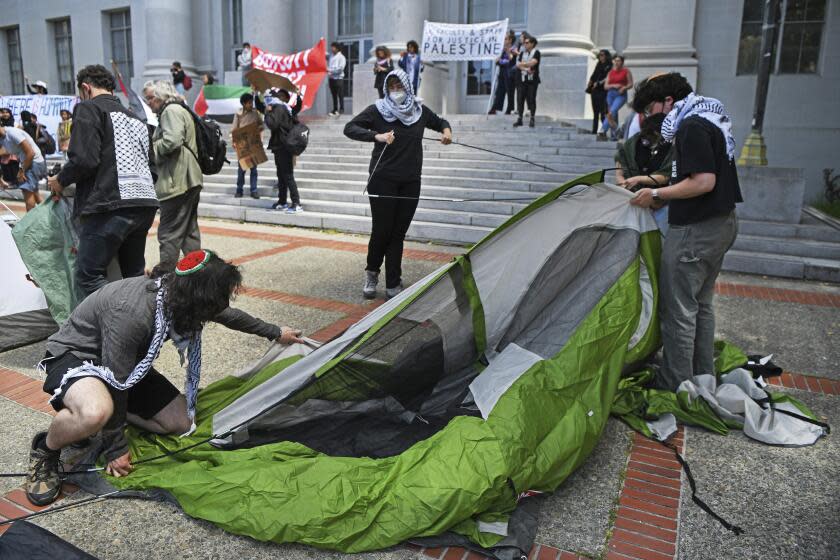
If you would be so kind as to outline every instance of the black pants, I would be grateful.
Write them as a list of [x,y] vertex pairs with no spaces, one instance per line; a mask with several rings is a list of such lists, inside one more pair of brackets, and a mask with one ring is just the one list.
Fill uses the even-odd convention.
[[300,199],[298,189],[294,175],[293,155],[283,148],[279,148],[274,151],[274,157],[277,173],[279,189],[278,201],[281,205],[287,203],[287,192],[291,197],[291,203],[295,205],[300,205]]
[[515,88],[512,73],[507,71],[501,70],[498,75],[494,101],[493,110],[498,111],[502,111],[505,100],[507,97],[507,104],[506,113],[511,113],[514,109]]
[[330,78],[328,81],[329,85],[329,89],[332,97],[333,107],[333,112],[344,112],[344,106],[343,99],[344,95],[343,90],[343,80]]
[[596,90],[591,93],[591,104],[593,111],[593,128],[592,130],[593,134],[597,133],[599,128],[606,117],[607,110],[606,103],[606,91],[602,90]]
[[122,208],[114,211],[83,216],[79,228],[79,243],[75,266],[75,277],[80,290],[86,297],[107,283],[107,268],[113,258],[117,256],[123,278],[140,276],[144,274],[145,264],[145,249],[147,234],[154,220],[156,209],[152,207]]
[[401,264],[405,235],[410,225],[417,207],[421,183],[420,178],[403,180],[373,177],[368,187],[369,193],[374,194],[408,198],[369,198],[372,217],[372,230],[368,248],[366,270],[379,272],[384,259],[386,272],[386,288],[396,288],[401,282]]
[[533,81],[521,80],[518,92],[518,112],[520,120],[522,119],[526,102],[531,114],[531,118],[534,118],[536,114],[536,99],[538,86],[539,84]]

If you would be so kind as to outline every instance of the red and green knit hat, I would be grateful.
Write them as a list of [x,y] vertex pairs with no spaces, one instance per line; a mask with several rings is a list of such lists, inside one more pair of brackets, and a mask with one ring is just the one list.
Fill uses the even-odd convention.
[[180,260],[178,262],[175,269],[175,274],[179,276],[185,276],[199,271],[203,269],[214,253],[211,250],[201,249],[189,253]]

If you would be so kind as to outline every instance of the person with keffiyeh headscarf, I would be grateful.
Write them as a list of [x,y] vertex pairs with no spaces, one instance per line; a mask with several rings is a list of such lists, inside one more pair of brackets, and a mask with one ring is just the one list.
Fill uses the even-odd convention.
[[441,144],[451,144],[451,128],[448,122],[437,115],[417,99],[408,75],[398,68],[388,74],[384,82],[383,97],[354,117],[344,128],[344,134],[353,140],[374,142],[367,186],[372,218],[372,231],[368,247],[366,271],[363,294],[368,299],[375,297],[381,267],[384,260],[386,271],[386,297],[393,297],[402,290],[401,265],[404,239],[418,204],[420,192],[423,154],[422,139],[426,128],[442,133]]
[[[133,468],[124,429],[126,422],[152,433],[186,435],[194,429],[197,392],[201,371],[201,334],[205,323],[212,321],[236,330],[286,344],[303,342],[300,330],[267,323],[229,305],[240,288],[242,279],[238,267],[223,260],[212,251],[202,249],[188,254],[176,264],[174,272],[159,266],[150,275],[120,280],[106,285],[85,299],[46,344],[47,355],[38,367],[46,374],[43,390],[51,396],[50,403],[57,412],[48,430],[35,435],[31,446],[27,496],[34,505],[45,505],[55,500],[61,488],[58,459],[61,449],[102,431],[103,454],[107,473],[117,477],[129,474]],[[186,361],[185,396],[153,366],[163,345],[170,339]]]
[[663,362],[656,381],[660,388],[676,390],[681,383],[698,375],[714,374],[714,288],[725,254],[734,243],[738,227],[735,207],[742,199],[734,157],[735,145],[731,130],[731,121],[720,101],[695,94],[686,79],[677,72],[653,75],[638,87],[633,103],[634,110],[645,115],[666,114],[661,129],[662,141],[674,143],[674,157],[669,186],[640,189],[629,203],[646,208],[664,203],[669,203],[668,218],[669,227],[664,239],[661,258],[659,312],[663,345]]

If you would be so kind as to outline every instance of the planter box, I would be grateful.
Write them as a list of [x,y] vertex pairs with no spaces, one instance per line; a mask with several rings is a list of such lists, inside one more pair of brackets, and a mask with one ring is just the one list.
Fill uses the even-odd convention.
[[761,221],[779,222],[796,224],[800,223],[805,189],[804,170],[799,168],[760,167],[742,166],[737,169],[744,202],[737,205],[738,216],[743,219]]

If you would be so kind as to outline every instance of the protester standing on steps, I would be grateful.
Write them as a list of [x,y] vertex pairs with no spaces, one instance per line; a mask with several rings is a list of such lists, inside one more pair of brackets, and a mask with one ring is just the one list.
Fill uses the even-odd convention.
[[346,59],[341,51],[341,44],[334,41],[331,45],[331,54],[328,65],[329,79],[329,89],[332,97],[333,107],[333,111],[329,114],[336,116],[344,112],[344,101],[343,82],[345,74],[346,63]]
[[663,345],[663,364],[655,379],[658,386],[673,391],[684,381],[703,374],[714,374],[714,342],[715,322],[713,304],[715,283],[725,255],[734,242],[738,227],[734,205],[742,201],[735,161],[735,143],[731,129],[731,121],[719,100],[696,95],[685,78],[676,72],[651,77],[637,90],[633,105],[635,110],[646,115],[666,114],[661,130],[662,140],[676,145],[669,186],[639,189],[630,204],[648,208],[661,201],[669,203],[669,228],[664,240],[661,259],[659,312]]
[[[249,93],[245,93],[240,96],[241,109],[235,114],[231,130],[231,137],[233,136],[233,132],[243,127],[256,124],[261,132],[264,128],[263,116],[259,111],[254,108],[254,95]],[[250,169],[250,196],[254,199],[259,199],[258,188],[258,179],[257,166],[253,165]],[[241,163],[237,162],[238,168],[235,197],[240,199],[243,195],[244,183],[246,170],[242,167]]]
[[586,92],[590,94],[593,113],[593,123],[592,134],[597,134],[599,126],[604,118],[606,118],[606,91],[604,88],[608,73],[612,68],[610,53],[607,49],[601,49],[598,54],[596,67],[590,77],[587,85]]
[[373,66],[373,71],[375,76],[374,85],[380,99],[384,98],[385,94],[384,87],[385,78],[394,68],[391,58],[391,53],[388,47],[384,46],[377,46],[375,50],[375,60]]
[[60,197],[65,187],[75,184],[74,215],[79,221],[75,276],[79,288],[86,297],[107,283],[107,269],[111,261],[117,258],[123,279],[143,275],[145,268],[145,251],[147,236],[159,205],[155,192],[150,163],[152,157],[150,133],[145,123],[141,121],[112,94],[116,84],[113,74],[102,65],[90,65],[79,71],[75,79],[80,101],[74,108],[72,133],[67,154],[68,160],[59,173],[48,178],[48,185],[54,196]]
[[414,39],[407,42],[406,50],[401,53],[398,65],[408,76],[413,88],[414,94],[418,95],[421,80],[420,75],[423,70],[423,66],[419,52],[419,45]]
[[521,78],[520,89],[518,95],[518,118],[513,127],[523,126],[524,105],[527,102],[530,113],[529,127],[535,127],[536,103],[537,90],[540,82],[540,68],[541,52],[536,48],[538,41],[534,36],[526,35],[524,42],[524,46],[517,59],[516,67],[520,73]]
[[[31,503],[42,506],[51,503],[58,497],[62,485],[59,460],[61,449],[102,431],[105,472],[116,477],[129,475],[133,469],[128,442],[124,433],[125,425],[130,424],[153,433],[179,435],[189,433],[194,427],[195,401],[201,374],[201,360],[192,358],[201,353],[201,332],[206,323],[212,321],[232,329],[283,344],[302,343],[301,331],[264,322],[230,306],[230,302],[241,288],[242,277],[239,269],[206,249],[185,255],[172,274],[156,268],[150,277],[125,279],[109,284],[82,302],[46,344],[47,353],[39,366],[46,375],[43,390],[52,397],[51,404],[57,412],[47,431],[34,435],[30,451],[26,494]],[[186,396],[153,366],[160,350],[168,339],[189,355]]]
[[509,115],[513,111],[514,105],[514,93],[512,75],[516,71],[514,67],[515,63],[515,58],[511,52],[512,47],[515,36],[512,32],[506,34],[504,41],[503,50],[496,60],[496,64],[498,67],[497,78],[494,102],[492,107],[488,114],[495,114],[503,109],[505,99],[507,96],[507,107],[504,113]]
[[72,114],[67,110],[60,110],[61,121],[58,127],[58,149],[64,156],[66,161],[71,134],[72,126]]
[[[303,212],[298,189],[294,174],[294,156],[286,147],[285,139],[297,121],[297,114],[301,111],[303,104],[302,95],[297,95],[295,106],[290,105],[291,95],[284,89],[278,89],[272,91],[270,96],[265,97],[266,111],[265,122],[271,133],[269,148],[273,153],[277,172],[279,193],[277,202],[272,205],[272,209],[283,211],[288,214],[295,214]],[[291,203],[287,203],[287,193],[291,198]]]
[[345,126],[344,134],[351,139],[374,143],[369,171],[368,191],[372,217],[372,230],[369,242],[363,296],[369,299],[375,297],[381,267],[384,259],[386,271],[386,297],[391,298],[402,291],[401,265],[404,239],[417,207],[420,193],[423,152],[422,137],[426,128],[441,132],[441,144],[451,144],[451,128],[448,122],[416,100],[408,74],[397,68],[386,77],[387,95],[362,111]]
[[252,68],[252,58],[251,45],[247,42],[243,43],[241,52],[237,57],[237,66],[241,73],[242,85],[245,86],[249,86],[250,84],[246,76],[246,75]]
[[613,58],[613,67],[608,73],[604,88],[607,92],[606,105],[607,103],[607,115],[603,122],[602,130],[598,138],[600,140],[606,140],[606,131],[610,129],[610,139],[614,141],[617,140],[616,134],[618,125],[618,116],[620,108],[626,103],[628,97],[627,93],[633,86],[633,76],[629,69],[624,66],[624,57],[616,54]]
[[146,82],[144,89],[145,100],[152,110],[158,114],[159,124],[153,135],[153,148],[157,174],[155,188],[160,204],[160,222],[158,228],[158,239],[160,250],[160,266],[167,271],[173,270],[181,254],[186,254],[201,248],[201,241],[198,223],[198,208],[203,177],[197,158],[198,151],[195,126],[191,113],[185,106],[181,97],[170,82],[160,80]]

